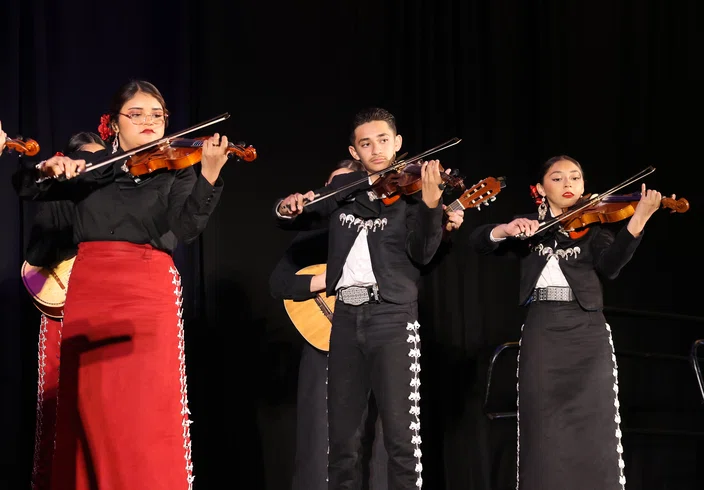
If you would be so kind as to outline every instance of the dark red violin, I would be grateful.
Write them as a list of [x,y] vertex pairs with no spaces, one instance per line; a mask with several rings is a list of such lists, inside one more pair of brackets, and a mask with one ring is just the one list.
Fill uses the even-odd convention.
[[[399,169],[387,173],[378,179],[372,186],[372,191],[387,205],[392,204],[398,200],[401,195],[410,195],[422,190],[422,183],[421,174],[422,162],[409,164]],[[460,178],[452,176],[444,171],[441,165],[440,170],[443,182],[441,185],[447,186],[453,188],[459,188],[464,191],[465,187],[463,180]]]

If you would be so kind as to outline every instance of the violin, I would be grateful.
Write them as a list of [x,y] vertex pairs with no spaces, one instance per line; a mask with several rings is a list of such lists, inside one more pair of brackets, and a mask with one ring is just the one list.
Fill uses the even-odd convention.
[[[304,199],[304,208],[317,202],[334,196],[367,181],[372,177],[379,176],[372,188],[376,195],[384,200],[385,204],[391,204],[400,198],[400,194],[412,194],[422,189],[420,160],[427,156],[455,145],[461,142],[460,138],[455,137],[442,144],[425,151],[407,160],[401,159],[397,160],[388,167],[368,175],[361,179],[341,187],[324,195],[316,194],[312,200]],[[448,175],[442,171],[443,179],[443,188],[451,183],[457,186],[464,186],[463,181],[459,178]],[[404,176],[400,175],[403,170],[415,164],[416,168],[411,168]],[[390,175],[387,180],[386,175]]]
[[29,156],[34,156],[38,154],[40,150],[40,146],[36,141],[32,139],[28,139],[24,140],[21,138],[12,139],[8,137],[5,141],[5,145],[9,150],[13,150],[18,152],[19,154]]
[[[175,139],[131,156],[122,168],[136,177],[145,175],[161,169],[178,170],[191,166],[201,161],[203,143],[210,137],[201,137],[193,139]],[[235,157],[248,162],[254,161],[257,157],[256,149],[250,145],[228,143],[227,158]]]
[[[587,233],[589,225],[596,223],[613,223],[630,218],[635,212],[641,197],[640,191],[624,195],[608,195],[598,202],[583,209],[578,213],[561,222],[563,229],[569,233],[571,238],[580,238]],[[689,202],[684,198],[675,199],[664,196],[661,200],[661,208],[669,209],[674,213],[683,213],[689,210]],[[589,200],[593,198],[590,193],[584,199]]]
[[[401,195],[410,195],[422,190],[422,184],[421,173],[422,163],[412,163],[388,173],[378,179],[372,186],[372,190],[378,198],[380,198],[385,205],[390,205],[397,201]],[[441,165],[439,167],[443,181],[440,185],[444,191],[445,187],[460,188],[463,192],[466,188],[462,179],[451,175],[445,172]]]
[[[559,216],[541,223],[535,233],[536,235],[560,223],[571,238],[578,238],[585,235],[588,230],[588,225],[597,222],[603,223],[619,221],[632,216],[640,198],[640,193],[631,194],[630,198],[623,196],[614,196],[617,191],[655,172],[655,167],[650,166],[635,175],[600,195],[590,196],[581,200]],[[675,205],[674,211],[681,209],[685,211],[690,207],[686,200],[675,201],[669,198],[662,198],[663,206]],[[522,232],[515,236],[520,239],[529,238],[526,234]],[[634,199],[635,194],[639,195],[638,199]],[[612,198],[610,203],[608,198]]]
[[[211,119],[171,135],[137,147],[118,155],[112,155],[94,162],[88,162],[82,175],[128,157],[135,169],[132,175],[141,175],[152,172],[158,168],[183,168],[199,162],[202,151],[202,138],[191,140],[182,139],[178,144],[182,144],[183,152],[173,152],[169,154],[162,153],[172,147],[172,143],[178,140],[181,136],[225,120],[230,117],[230,113],[224,113]],[[252,147],[247,148],[237,145],[232,145],[232,153],[243,159],[256,158],[256,151]],[[125,163],[121,168],[126,172],[131,171]],[[66,180],[63,174],[56,179],[60,181]],[[132,156],[142,155],[133,161]],[[162,151],[161,155],[157,157],[158,151]]]

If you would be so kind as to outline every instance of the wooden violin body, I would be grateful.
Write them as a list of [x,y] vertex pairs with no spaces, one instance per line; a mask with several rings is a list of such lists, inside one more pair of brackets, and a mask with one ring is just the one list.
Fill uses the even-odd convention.
[[[387,205],[393,204],[402,195],[410,195],[419,192],[422,188],[421,167],[422,169],[422,163],[412,163],[401,168],[390,172],[379,178],[372,186],[372,191]],[[465,189],[464,183],[462,179],[447,174],[441,166],[440,168],[443,184],[450,187],[455,188]]]
[[[202,144],[209,137],[202,137],[193,139],[175,139],[169,142],[133,155],[125,164],[126,169],[134,176],[143,176],[162,169],[179,170],[200,163],[202,156]],[[235,156],[240,159],[250,162],[257,158],[256,149],[250,145],[246,147],[228,143],[228,157]]]
[[[640,200],[641,192],[622,195],[610,195],[593,205],[585,208],[579,213],[562,222],[563,228],[570,233],[571,238],[578,238],[586,234],[589,226],[596,223],[613,223],[625,220],[633,216]],[[685,198],[673,199],[665,196],[661,201],[661,209],[669,209],[673,212],[684,213],[689,209],[689,203]],[[583,200],[589,200],[597,196],[587,195]]]

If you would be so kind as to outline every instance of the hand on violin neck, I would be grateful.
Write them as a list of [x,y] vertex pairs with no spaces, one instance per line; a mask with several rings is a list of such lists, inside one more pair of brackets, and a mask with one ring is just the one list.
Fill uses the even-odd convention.
[[421,167],[422,199],[429,208],[436,208],[440,203],[444,189],[444,183],[441,175],[440,174],[440,164],[439,160],[424,161]]
[[633,215],[630,219],[627,227],[629,231],[634,237],[638,237],[642,232],[646,223],[649,219],[661,206],[662,196],[660,192],[652,189],[646,189],[646,185],[643,183],[641,187],[641,197],[635,210]]
[[86,166],[85,160],[76,160],[63,156],[54,156],[40,163],[37,167],[41,176],[45,178],[57,178],[61,176],[65,179],[70,179],[78,175],[85,170]]
[[218,179],[221,170],[227,161],[228,157],[228,140],[226,136],[221,137],[217,132],[210,138],[206,139],[203,143],[201,161],[201,172],[204,178],[213,186]]

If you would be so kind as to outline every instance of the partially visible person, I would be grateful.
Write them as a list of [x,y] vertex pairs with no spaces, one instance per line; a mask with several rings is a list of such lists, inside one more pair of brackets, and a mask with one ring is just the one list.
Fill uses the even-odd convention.
[[[60,348],[63,323],[61,318],[54,318],[41,312],[38,347],[38,381],[36,413],[34,458],[32,480],[32,490],[45,490],[50,488],[51,471],[54,443],[60,360]],[[76,255],[77,248],[73,241],[73,216],[76,210],[73,202],[67,200],[38,202],[38,208],[34,218],[24,259],[33,266],[51,269],[59,263]],[[97,133],[81,132],[72,136],[60,154],[71,154],[77,151],[88,151],[93,152],[105,150],[107,146]]]
[[1,155],[4,149],[5,145],[5,144],[7,137],[6,133],[2,130],[2,124],[0,120],[0,153]]
[[[328,354],[304,340],[300,357],[297,388],[296,445],[292,490],[327,490],[328,444],[327,385]],[[269,281],[271,295],[278,300],[306,301],[320,293],[325,296],[325,274],[311,275],[297,275],[298,271],[308,266],[325,263],[327,259],[328,241],[327,220],[321,219],[312,229],[298,232],[283,256],[272,271]],[[383,433],[375,402],[371,396],[363,427],[358,457],[362,471],[362,490],[386,490],[386,452],[383,445]],[[335,176],[363,170],[363,166],[359,161],[348,159],[339,161],[325,183],[327,186]]]

